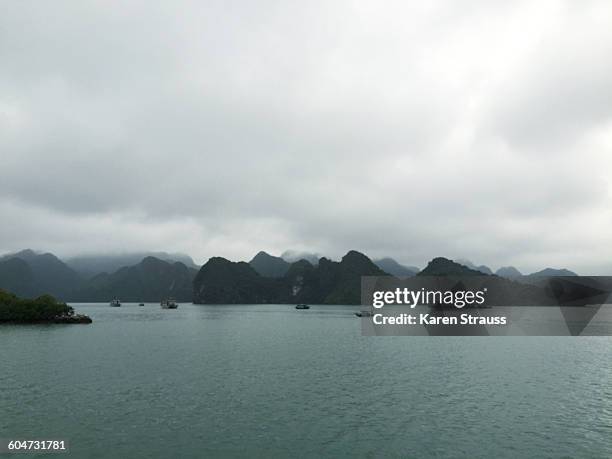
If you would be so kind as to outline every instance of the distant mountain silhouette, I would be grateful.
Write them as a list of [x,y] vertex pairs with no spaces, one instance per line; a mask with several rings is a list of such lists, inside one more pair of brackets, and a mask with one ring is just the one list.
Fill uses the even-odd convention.
[[284,260],[290,263],[296,262],[300,260],[306,260],[314,266],[318,265],[319,259],[321,258],[318,254],[309,252],[290,250],[286,250],[281,256]]
[[17,295],[28,298],[39,296],[39,290],[37,287],[33,272],[27,262],[19,258],[11,258],[0,260],[0,288],[12,292]]
[[65,300],[70,292],[82,282],[81,277],[53,254],[49,253],[40,254],[28,249],[12,254],[6,255],[0,258],[1,267],[0,272],[0,287],[24,297],[31,297],[50,294],[60,299]]
[[[315,303],[360,304],[360,276],[380,276],[389,274],[401,277],[413,275],[414,271],[389,257],[373,262],[365,255],[351,250],[338,263],[323,257],[314,264],[304,259],[289,263],[281,257],[275,257],[263,252],[258,253],[250,263],[236,263],[217,257],[211,258],[199,271],[183,263],[147,256],[132,263],[135,254],[79,257],[72,258],[70,262],[84,274],[103,269],[109,269],[90,278],[82,276],[53,254],[25,250],[0,257],[0,287],[23,297],[33,298],[45,294],[50,294],[64,301],[108,301],[115,296],[124,301],[157,301],[170,295],[181,301],[194,300],[201,303]],[[518,291],[516,299],[533,298],[533,292],[525,290],[524,284],[547,286],[545,277],[576,276],[571,270],[548,268],[524,277],[512,266],[499,269],[489,282]],[[474,268],[441,257],[432,259],[417,276],[483,276],[486,267],[480,266]],[[493,278],[504,278],[522,283],[500,283]],[[126,265],[112,270],[122,260],[127,261]],[[176,255],[160,252],[162,256],[170,258]],[[192,265],[191,258],[179,254]]]
[[578,276],[575,272],[565,269],[546,268],[542,270],[531,274],[528,276],[537,277],[542,277],[546,276],[550,277],[555,276]]
[[469,260],[465,259],[456,259],[455,262],[463,265],[473,270],[475,270],[487,275],[493,274],[492,270],[491,270],[488,266],[484,265],[477,266]]
[[[352,250],[345,255],[340,262],[331,261],[322,257],[314,271],[315,291],[311,300],[304,296],[304,301],[319,302],[326,304],[361,304],[361,276],[383,276],[388,274],[375,265],[368,257],[359,252]],[[299,276],[290,279],[294,292],[299,286]],[[295,296],[300,298],[300,291]]]
[[97,275],[80,288],[70,295],[72,301],[95,302],[106,302],[113,298],[118,298],[123,301],[130,302],[157,302],[162,299],[172,297],[178,301],[192,301],[192,283],[197,271],[179,262],[172,263],[149,256],[136,265],[122,268],[111,274],[104,273]]
[[498,269],[495,273],[498,276],[510,279],[521,278],[522,274],[519,270],[512,266],[507,266],[509,267],[502,267]]
[[281,277],[285,275],[291,265],[282,258],[270,255],[264,251],[260,251],[248,264],[259,274],[266,277]]
[[273,302],[278,294],[279,282],[276,278],[269,278],[261,275],[247,262],[233,262],[221,257],[213,257],[201,267],[194,280],[194,303],[223,304],[253,304]]
[[324,258],[320,259],[317,267],[305,260],[301,260],[290,265],[289,269],[283,277],[277,278],[264,277],[257,273],[250,264],[240,262],[236,263],[219,257],[211,258],[200,270],[194,281],[194,302],[202,304],[269,303],[297,303],[301,302],[327,304],[360,304],[361,286],[361,276],[378,276],[387,274],[379,268],[366,256],[356,251],[349,251],[339,263]]
[[[502,305],[500,306],[519,305],[570,305],[601,304],[609,294],[604,285],[599,285],[597,281],[591,281],[582,279],[578,282],[556,277],[546,277],[552,274],[545,274],[541,276],[524,276],[514,279],[509,279],[495,275],[488,275],[448,259],[439,257],[432,260],[417,276],[446,276],[458,278],[455,287],[461,290],[465,289],[465,283],[471,283],[470,276],[482,288],[487,288],[487,306]],[[565,270],[544,270],[545,273],[572,272]]]
[[378,259],[373,261],[379,268],[388,273],[394,276],[399,277],[408,277],[416,275],[417,272],[419,272],[419,268],[406,266],[399,263],[395,259],[388,257]]
[[[45,294],[50,294],[65,301],[104,302],[116,297],[124,301],[159,301],[163,298],[174,297],[180,301],[192,301],[192,281],[198,271],[179,262],[169,262],[153,257],[145,257],[131,266],[125,266],[109,274],[104,272],[86,280],[54,255],[49,253],[39,254],[30,249],[0,257],[0,288],[4,289],[23,297],[32,298]],[[117,262],[117,258],[109,257],[110,265]]]
[[425,268],[416,275],[421,276],[446,276],[450,275],[457,276],[481,276],[485,275],[483,272],[472,269],[462,264],[457,263],[444,257],[438,257],[431,260]]
[[200,269],[188,255],[178,253],[156,252],[130,252],[132,253],[114,254],[84,255],[72,257],[65,260],[66,264],[78,273],[85,278],[90,278],[102,273],[113,273],[122,267],[135,265],[141,262],[145,258],[150,256],[165,261],[173,263],[180,262],[189,268]]

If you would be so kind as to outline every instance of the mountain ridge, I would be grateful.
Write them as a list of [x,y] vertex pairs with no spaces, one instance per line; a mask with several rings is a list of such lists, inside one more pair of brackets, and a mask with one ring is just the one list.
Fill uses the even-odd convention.
[[194,281],[194,304],[208,304],[225,303],[230,304],[255,302],[260,303],[276,303],[287,304],[303,302],[325,304],[360,304],[360,296],[361,276],[372,275],[387,275],[365,255],[355,251],[350,251],[338,262],[332,261],[324,257],[320,259],[318,265],[314,266],[305,259],[292,263],[283,277],[273,278],[262,276],[248,263],[231,261],[217,257],[211,258],[200,270]]
[[149,256],[136,265],[123,267],[111,274],[103,273],[97,275],[70,295],[71,301],[87,301],[104,302],[115,297],[127,302],[157,302],[162,299],[171,297],[179,301],[191,301],[192,293],[192,283],[197,271],[179,262],[172,263]]
[[[26,249],[18,252],[0,256],[0,287],[26,298],[32,298],[45,294],[50,294],[64,301],[108,301],[114,297],[127,301],[158,301],[164,297],[173,296],[180,301],[203,300],[208,303],[213,297],[220,302],[229,295],[228,301],[294,302],[347,303],[356,305],[359,301],[359,277],[367,275],[392,275],[400,277],[415,275],[406,273],[408,268],[389,257],[373,261],[362,253],[352,250],[346,253],[339,262],[325,257],[318,259],[316,264],[304,259],[289,263],[282,257],[276,257],[261,251],[249,262],[234,262],[214,256],[199,270],[182,263],[146,256],[134,263],[120,267],[112,272],[100,272],[89,278],[82,276],[54,254]],[[443,257],[433,258],[418,275],[485,275],[485,273]],[[499,277],[528,282],[542,276],[576,276],[572,270],[547,268],[525,276],[511,266],[496,270]],[[207,268],[199,278],[212,278],[221,283],[221,288],[215,295],[199,292],[201,281],[195,282],[205,265]],[[220,273],[214,274],[216,269],[221,269]]]

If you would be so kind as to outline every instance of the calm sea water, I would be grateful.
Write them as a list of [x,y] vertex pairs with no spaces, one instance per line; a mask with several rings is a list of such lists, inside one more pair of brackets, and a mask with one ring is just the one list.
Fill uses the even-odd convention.
[[161,310],[158,305],[110,307],[106,305],[79,304],[74,307],[95,319],[93,325],[0,326],[0,438],[68,438],[72,456],[92,458],[253,457],[612,457],[612,337],[489,338],[471,337],[361,337],[360,321],[352,315],[359,307],[315,306],[306,312],[280,305],[224,306],[181,305],[178,310]]

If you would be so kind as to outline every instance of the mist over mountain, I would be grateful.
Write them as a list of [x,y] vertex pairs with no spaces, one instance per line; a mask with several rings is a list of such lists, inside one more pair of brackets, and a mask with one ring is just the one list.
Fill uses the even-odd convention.
[[529,274],[529,276],[534,277],[543,277],[564,276],[577,276],[579,275],[570,270],[566,269],[544,268],[546,269]]
[[[38,253],[28,249],[0,257],[0,287],[23,297],[30,298],[49,293],[64,301],[105,302],[117,296],[124,301],[158,301],[163,298],[174,297],[178,300],[211,303],[269,302],[284,303],[300,302],[350,304],[359,304],[360,276],[375,275],[413,276],[417,268],[407,267],[389,257],[372,261],[366,255],[351,250],[338,262],[322,257],[316,265],[302,258],[292,263],[262,251],[249,262],[233,262],[220,257],[213,257],[198,271],[189,256],[155,251],[166,259],[149,256],[133,261],[137,254],[72,257],[70,263],[81,270],[82,275],[66,263],[51,253]],[[483,266],[470,267],[445,258],[433,258],[418,275],[484,275]],[[524,277],[514,267],[504,267],[497,271],[498,276],[510,279],[529,282],[544,276],[576,276],[571,270],[547,268]],[[110,272],[102,271],[90,277],[85,275],[102,269]],[[171,260],[180,257],[190,265]],[[117,267],[121,263],[131,263]]]
[[122,268],[111,274],[105,273],[100,274],[91,279],[80,288],[70,294],[71,301],[95,302],[105,302],[113,298],[118,298],[127,302],[157,302],[162,299],[171,297],[179,301],[191,301],[193,288],[192,284],[197,271],[179,262],[172,263],[149,256],[135,265]]
[[[57,257],[49,253],[39,254],[29,249],[0,257],[0,287],[23,297],[32,298],[48,293],[64,301],[105,302],[117,296],[125,301],[155,301],[172,296],[181,301],[192,301],[192,282],[197,270],[182,263],[165,261],[151,256],[142,258],[129,266],[123,266],[110,273],[103,272],[88,279],[80,275]],[[134,255],[130,254],[127,258],[111,256],[99,258],[111,268],[118,262],[130,262]],[[96,261],[95,256],[86,261]],[[88,266],[101,266],[94,263]]]
[[[449,276],[454,284],[453,289],[465,289],[465,285],[473,282],[487,292],[486,305],[493,306],[523,305],[527,306],[566,305],[583,306],[589,304],[599,304],[605,301],[609,294],[609,287],[606,287],[606,282],[601,283],[597,280],[581,278],[578,282],[557,277],[559,272],[564,273],[571,271],[565,270],[542,270],[551,273],[552,277],[542,276],[522,276],[514,279],[510,279],[492,274],[486,274],[445,258],[439,257],[430,261],[427,266],[416,276]],[[455,308],[438,303],[435,308]]]
[[509,266],[505,267],[501,267],[494,273],[499,276],[510,279],[517,278],[521,278],[522,274],[519,270],[512,266]]
[[374,260],[374,262],[379,268],[388,273],[394,276],[399,277],[410,277],[416,275],[420,270],[419,268],[411,266],[406,266],[399,263],[395,260],[389,257]]
[[22,296],[31,297],[48,293],[60,299],[65,299],[72,290],[81,284],[82,280],[78,274],[52,253],[37,253],[30,249],[22,251],[0,257],[0,263],[2,267],[0,271],[0,287]]
[[320,258],[321,258],[320,254],[303,251],[290,250],[286,250],[281,254],[281,258],[290,263],[293,263],[303,259],[306,260],[314,266],[318,264]]
[[152,257],[169,262],[182,262],[186,267],[197,269],[199,268],[190,256],[179,253],[169,253],[161,251],[153,251],[149,252],[136,252],[113,254],[84,255],[71,257],[65,260],[66,264],[82,276],[86,278],[90,278],[101,273],[113,273],[122,267],[131,266],[141,262],[145,257]]
[[475,270],[487,275],[493,274],[492,270],[487,266],[485,265],[480,265],[478,266],[473,263],[469,260],[465,259],[458,259],[454,261],[465,266],[473,270]]
[[39,296],[39,292],[36,286],[33,272],[27,262],[19,258],[0,259],[0,288],[13,293],[19,296],[28,298],[32,297]]

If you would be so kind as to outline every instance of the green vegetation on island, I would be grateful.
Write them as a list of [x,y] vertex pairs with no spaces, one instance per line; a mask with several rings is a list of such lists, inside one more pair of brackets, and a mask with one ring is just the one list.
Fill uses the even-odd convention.
[[91,319],[84,315],[75,314],[73,308],[64,303],[59,302],[50,295],[43,295],[34,299],[26,299],[20,298],[13,294],[0,289],[0,323],[92,323]]

